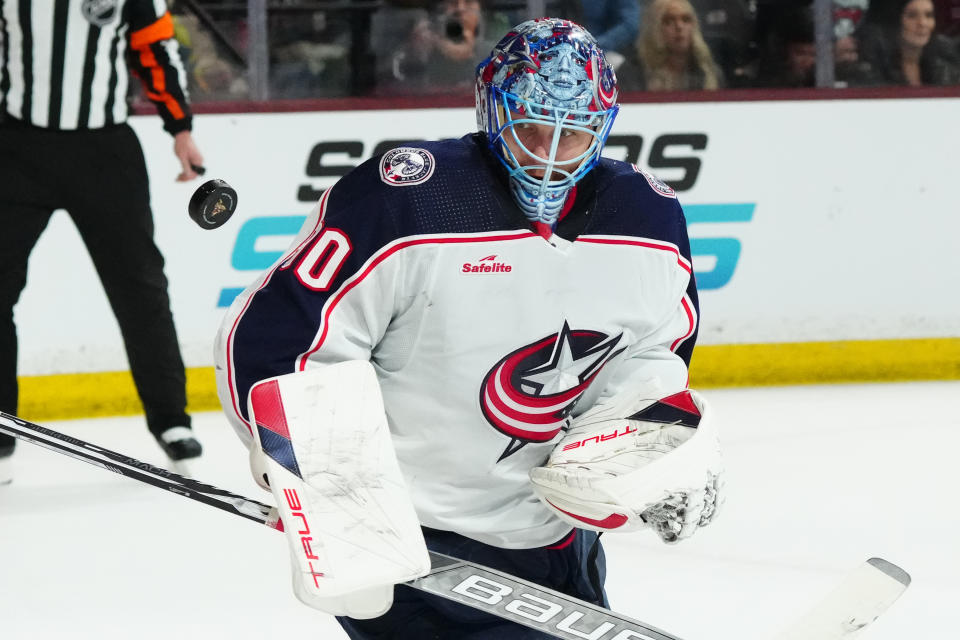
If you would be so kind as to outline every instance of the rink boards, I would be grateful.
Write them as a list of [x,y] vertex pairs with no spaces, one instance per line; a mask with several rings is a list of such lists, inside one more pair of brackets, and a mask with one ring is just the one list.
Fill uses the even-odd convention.
[[[960,131],[954,124],[960,98],[935,99],[693,103],[624,105],[605,154],[634,162],[674,184],[686,211],[701,299],[701,335],[690,378],[693,386],[776,384],[821,381],[960,378],[960,251],[960,211],[954,187]],[[189,395],[193,409],[213,408],[212,339],[226,306],[237,292],[278,257],[321,192],[357,163],[402,141],[456,137],[476,126],[472,109],[415,110],[215,115],[197,116],[194,132],[210,176],[228,180],[239,193],[239,210],[226,226],[212,232],[199,229],[186,215],[186,203],[199,181],[184,185],[173,182],[179,170],[170,139],[155,116],[133,118],[147,155],[158,241],[166,257],[174,315],[189,373]],[[57,213],[33,255],[28,285],[15,312],[20,336],[21,413],[34,419],[138,412],[117,327],[85,251],[66,214]],[[107,176],[96,188],[110,188]]]

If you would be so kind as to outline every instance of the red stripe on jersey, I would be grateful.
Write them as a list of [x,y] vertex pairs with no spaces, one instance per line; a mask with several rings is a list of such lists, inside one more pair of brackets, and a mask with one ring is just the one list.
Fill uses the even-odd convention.
[[366,278],[373,270],[389,257],[402,250],[414,246],[433,244],[457,244],[494,242],[523,239],[528,239],[537,235],[530,231],[515,231],[502,234],[483,236],[457,236],[420,238],[398,242],[372,259],[364,270],[353,279],[344,284],[336,293],[329,303],[322,319],[323,327],[316,345],[299,357],[296,369],[301,371],[305,369],[307,360],[322,347],[328,333],[329,319],[334,309],[344,296]]
[[689,324],[687,332],[672,343],[670,349],[674,351],[687,339],[691,336],[695,329],[697,323],[692,306],[688,297],[685,294],[681,302],[681,303],[687,315]]
[[495,374],[499,378],[501,387],[509,399],[531,408],[546,408],[567,402],[583,391],[584,387],[575,387],[565,392],[539,397],[524,395],[518,392],[511,383],[508,371],[512,371],[515,365],[531,354],[536,353],[546,344],[556,339],[556,333],[509,356],[505,363],[511,363],[511,367],[506,367],[501,364]]
[[691,263],[681,254],[677,246],[669,243],[650,240],[637,240],[626,238],[603,237],[593,236],[580,236],[574,242],[581,242],[601,244],[626,245],[653,249],[671,252],[677,256],[677,264],[686,272],[692,274],[693,271]]
[[[555,415],[565,408],[567,405],[561,405],[554,411],[543,413],[538,413],[531,411],[518,410],[506,405],[499,396],[490,393],[489,397],[490,401],[498,411],[508,418],[530,425],[545,425],[549,424],[562,423],[562,419]],[[571,395],[571,400],[581,394],[583,390],[578,388],[575,393]],[[516,427],[509,425],[512,430]]]
[[322,227],[325,218],[326,208],[326,201],[331,190],[329,188],[322,193],[319,203],[320,209],[316,224],[309,234],[307,234],[301,242],[292,251],[288,252],[288,256],[280,263],[279,268],[282,270],[289,268],[292,264],[293,260],[308,243],[312,242],[318,232]]
[[563,206],[558,216],[557,220],[559,221],[563,220],[570,211],[575,203],[577,191],[577,186],[573,185],[570,189],[567,195]]
[[558,550],[563,549],[569,546],[574,541],[576,537],[577,529],[573,529],[570,533],[558,542],[544,548],[551,550]]
[[[693,274],[692,264],[681,254],[677,246],[669,243],[650,240],[635,240],[627,238],[601,237],[587,237],[577,237],[576,242],[584,242],[600,244],[629,245],[670,252],[676,256],[678,266],[689,274]],[[670,349],[674,351],[687,339],[694,333],[697,321],[689,298],[685,295],[681,302],[689,323],[687,331],[672,343]]]
[[[228,387],[230,391],[232,408],[240,421],[244,424],[253,436],[253,430],[248,420],[244,419],[239,406],[239,400],[236,390],[232,355],[233,347],[233,336],[239,323],[249,306],[255,294],[248,297],[242,309],[237,315],[229,332],[226,348],[226,362],[228,382]],[[298,253],[304,245],[316,232],[320,227],[325,216],[327,202],[331,189],[327,189],[322,195],[318,203],[319,208],[318,221],[314,229],[295,249],[288,253],[288,256],[278,263],[278,269],[287,268],[283,265]],[[263,284],[258,287],[258,291],[267,285],[277,269],[276,268],[265,277]]]
[[[587,237],[577,237],[576,242],[586,242],[591,243],[635,246],[670,252],[677,256],[677,263],[680,268],[692,275],[693,271],[692,264],[683,256],[675,245],[668,243],[649,240],[635,240],[627,238],[601,237]],[[694,333],[697,321],[689,298],[685,295],[681,302],[689,323],[687,331],[672,343],[670,349],[674,351],[687,339]]]

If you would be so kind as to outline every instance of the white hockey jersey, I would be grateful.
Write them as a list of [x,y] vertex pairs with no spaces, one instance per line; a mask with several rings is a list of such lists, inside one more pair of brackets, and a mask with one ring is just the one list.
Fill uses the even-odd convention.
[[248,389],[261,379],[349,359],[369,359],[377,371],[397,455],[422,524],[502,547],[526,548],[551,544],[570,530],[533,496],[528,471],[544,462],[568,420],[626,387],[658,383],[665,389],[684,389],[699,319],[685,220],[672,189],[632,165],[605,159],[578,185],[575,201],[550,242],[533,232],[511,198],[506,177],[478,135],[393,150],[358,167],[323,194],[288,253],[238,297],[226,315],[217,339],[216,358],[220,401],[243,440],[251,442],[246,406]]

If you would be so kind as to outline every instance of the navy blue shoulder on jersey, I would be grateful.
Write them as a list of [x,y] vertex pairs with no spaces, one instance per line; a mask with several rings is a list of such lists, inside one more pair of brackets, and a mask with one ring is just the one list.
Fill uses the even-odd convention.
[[[368,160],[340,179],[328,193],[322,226],[284,267],[275,269],[261,288],[251,297],[233,336],[234,381],[241,398],[245,399],[251,386],[261,380],[294,371],[297,357],[310,349],[321,323],[325,305],[347,280],[359,273],[367,261],[392,242],[419,234],[458,234],[529,228],[487,153],[472,135],[460,139],[411,144],[427,154],[408,159],[412,180],[402,186],[386,182],[392,174],[383,164],[391,152]],[[336,272],[321,290],[304,286],[297,267],[318,274],[337,251],[349,248],[345,256],[339,256]],[[240,402],[241,413],[246,416],[246,403]]]
[[[283,269],[276,269],[249,301],[242,320],[233,334],[235,385],[244,400],[251,386],[260,380],[294,371],[296,357],[308,351],[315,340],[326,302],[379,251],[394,241],[421,234],[465,234],[531,228],[510,195],[506,174],[486,148],[483,136],[473,134],[457,139],[412,144],[409,158],[400,152],[369,159],[340,179],[328,194],[323,224]],[[655,239],[675,244],[689,261],[690,253],[683,216],[677,200],[658,194],[645,177],[627,163],[603,159],[578,188],[577,200],[569,216],[583,216],[583,234],[624,235]],[[350,252],[338,258],[337,270],[323,289],[305,287],[296,271],[309,258],[308,272],[319,274],[345,238]],[[688,362],[695,338],[695,334],[676,352]],[[687,292],[695,308],[698,304],[693,278]],[[246,416],[246,403],[240,402],[241,412]]]
[[366,161],[338,181],[331,193],[326,212],[327,224],[368,235],[358,227],[373,225],[390,230],[395,238],[424,234],[472,233],[530,228],[516,206],[496,165],[474,134],[462,138],[411,144],[408,148],[422,152],[410,154],[417,163],[413,168],[413,175],[417,176],[416,168],[425,162],[432,163],[432,168],[420,170],[426,177],[393,184],[388,176],[392,176],[391,159],[403,158],[392,151]]
[[[644,174],[639,172],[629,163],[603,158],[595,170],[594,191],[589,208],[591,212],[591,219],[584,232],[589,234],[634,236],[665,241],[682,247],[688,244],[685,219],[680,204],[674,195],[668,196],[659,191]],[[689,260],[689,247],[685,254]]]
[[[429,178],[409,183],[389,184],[385,177],[391,152],[366,161],[341,179],[331,191],[324,224],[343,229],[360,252],[370,255],[392,240],[413,235],[474,233],[531,228],[510,194],[505,171],[487,150],[481,134],[471,134],[461,138],[411,144],[409,148],[422,150],[433,164]],[[584,233],[646,237],[678,244],[685,235],[685,222],[677,199],[659,194],[644,176],[628,163],[604,158],[578,186],[577,202],[569,216],[590,215],[586,227],[576,225]]]

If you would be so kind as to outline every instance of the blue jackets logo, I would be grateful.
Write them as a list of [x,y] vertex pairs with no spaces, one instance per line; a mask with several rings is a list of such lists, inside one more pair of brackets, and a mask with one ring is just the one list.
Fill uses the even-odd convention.
[[527,444],[550,442],[568,423],[568,417],[581,397],[604,366],[626,347],[618,347],[623,334],[613,336],[589,329],[572,329],[565,320],[560,331],[519,348],[505,356],[492,367],[485,377],[479,395],[480,407],[489,424],[510,440],[499,460],[508,457]]
[[382,157],[380,166],[382,182],[394,186],[408,186],[423,183],[431,177],[435,168],[435,160],[430,152],[420,148],[401,147],[389,151]]

